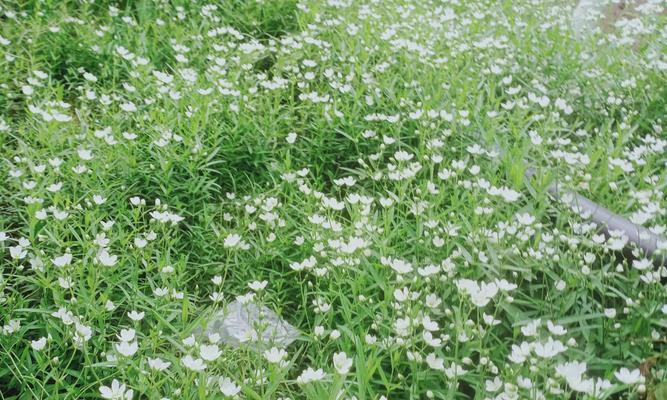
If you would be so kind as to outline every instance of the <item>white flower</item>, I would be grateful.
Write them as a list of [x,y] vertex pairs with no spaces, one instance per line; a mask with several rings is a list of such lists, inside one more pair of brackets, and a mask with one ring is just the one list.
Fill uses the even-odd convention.
[[586,371],[587,365],[584,363],[575,361],[562,364],[556,365],[556,375],[562,377],[567,381],[570,386],[574,383],[581,381],[583,375]]
[[21,324],[20,320],[15,319],[11,319],[7,324],[2,326],[2,332],[4,335],[8,335],[13,333],[19,330],[21,325]]
[[240,235],[236,234],[229,234],[224,240],[223,246],[226,248],[240,248],[245,250],[249,249],[249,245],[243,241]]
[[81,159],[86,161],[94,159],[91,151],[86,149],[78,149],[77,152],[79,156]]
[[117,352],[126,357],[130,357],[134,355],[137,351],[138,349],[138,345],[137,341],[129,342],[122,341],[122,342],[115,344],[115,348]]
[[19,245],[17,246],[13,246],[9,247],[10,253],[11,258],[16,259],[22,259],[26,257],[27,255],[27,250],[23,247]]
[[41,351],[45,347],[47,340],[45,337],[41,337],[40,339],[31,341],[31,347],[36,351]]
[[317,337],[323,336],[325,331],[325,329],[323,326],[319,325],[317,326],[315,326],[313,330],[313,334]]
[[151,217],[160,222],[165,223],[170,223],[175,226],[178,222],[184,221],[184,217],[165,211],[166,212],[153,211],[149,213]]
[[96,82],[98,80],[96,76],[88,72],[84,72],[83,76],[87,81]]
[[489,315],[485,313],[483,313],[483,319],[486,324],[494,326],[495,325],[497,325],[501,323],[501,321],[494,318],[493,315]]
[[347,374],[352,366],[353,362],[352,358],[348,357],[344,351],[339,353],[334,353],[333,358],[333,363],[336,370],[339,374],[343,375]]
[[82,343],[89,341],[92,336],[92,329],[88,326],[78,323],[80,322],[75,322],[75,335],[74,340],[80,344],[84,344]]
[[297,134],[295,132],[292,132],[288,133],[286,140],[288,144],[294,144],[297,138]]
[[113,266],[117,263],[118,257],[114,255],[111,255],[106,249],[102,248],[99,252],[97,256],[97,259],[102,265],[110,267]]
[[135,330],[130,328],[131,329],[121,329],[121,333],[117,335],[120,341],[129,342],[133,340],[134,340],[136,332]]
[[40,209],[35,212],[35,218],[39,220],[45,220],[47,217],[48,216],[47,211],[46,209]]
[[113,379],[111,386],[112,387],[102,386],[99,389],[102,398],[112,400],[131,400],[133,397],[133,389],[126,389],[126,384],[120,384],[119,380]]
[[383,265],[387,265],[391,267],[394,271],[400,275],[406,274],[412,272],[413,266],[408,262],[403,260],[381,257],[381,262]]
[[214,302],[219,302],[223,300],[224,299],[224,295],[221,293],[214,291],[209,296],[210,299]]
[[128,317],[133,320],[135,321],[139,321],[143,319],[145,315],[145,313],[143,312],[138,312],[135,310],[131,310],[133,311],[128,312]]
[[264,351],[263,355],[266,360],[270,363],[279,363],[285,359],[288,355],[286,351],[282,349],[278,349],[277,347],[272,347],[271,349],[267,350]]
[[160,357],[152,359],[153,358],[148,358],[147,360],[150,368],[158,371],[162,371],[168,369],[171,364],[170,362],[162,360]]
[[[468,294],[472,303],[478,307],[483,307],[488,304],[493,297],[498,293],[499,287],[495,282],[486,283],[482,281],[481,286],[478,282],[467,279],[459,279],[456,283],[457,288],[461,291]],[[511,284],[509,284],[511,288]]]
[[219,386],[220,390],[224,396],[231,397],[237,395],[241,391],[240,387],[236,385],[234,381],[227,377],[219,377]]
[[431,369],[438,370],[444,370],[444,361],[441,357],[437,357],[435,353],[431,353],[427,355],[425,360],[427,364]]
[[567,333],[567,331],[564,327],[560,325],[555,325],[551,320],[547,320],[547,327],[550,333],[557,336],[561,336]]
[[122,136],[127,140],[133,140],[137,138],[138,136],[137,134],[125,131],[123,133],[122,131]]
[[145,247],[146,246],[148,242],[146,239],[139,237],[135,237],[134,242],[135,247],[140,249]]
[[98,205],[104,204],[106,202],[106,198],[101,197],[103,196],[98,195],[94,195],[93,198],[93,202]]
[[269,282],[265,280],[263,281],[254,281],[248,285],[250,289],[254,290],[255,291],[260,291],[264,289],[267,285],[268,283]]
[[537,336],[538,332],[539,324],[540,326],[541,320],[537,319],[530,322],[526,325],[521,327],[520,329],[524,336],[528,337]]
[[236,300],[241,303],[241,304],[246,305],[253,301],[254,297],[255,297],[255,293],[249,292],[248,294],[236,296]]
[[496,285],[498,289],[505,291],[510,291],[514,290],[518,287],[516,284],[508,282],[507,280],[503,279],[496,279],[495,281],[495,285]]
[[531,351],[531,345],[526,342],[522,342],[519,346],[514,344],[510,347],[512,348],[512,353],[507,358],[514,363],[518,364],[522,364],[530,355]]
[[66,266],[70,264],[72,260],[72,254],[68,253],[66,253],[61,256],[53,258],[52,260],[53,264],[58,267],[62,267]]
[[614,374],[618,380],[627,385],[633,385],[642,381],[643,378],[639,369],[635,369],[631,371],[627,368],[621,368],[620,370],[614,373]]
[[67,325],[71,325],[74,321],[74,317],[71,311],[67,311],[66,309],[61,307],[57,311],[50,314],[54,317],[61,319],[64,324]]
[[590,395],[596,397],[603,391],[611,387],[611,383],[607,380],[603,380],[599,378],[597,380],[593,379],[581,379],[574,381],[567,381],[568,384],[572,390]]
[[438,323],[435,321],[431,320],[429,316],[425,315],[422,319],[421,323],[425,330],[433,332],[437,331],[439,328]]
[[68,289],[72,287],[73,285],[73,283],[70,277],[65,278],[61,277],[58,277],[58,282],[60,287],[64,289]]
[[424,342],[428,345],[432,347],[440,347],[442,344],[442,339],[439,337],[433,337],[432,333],[428,331],[423,331],[422,335]]
[[235,247],[241,240],[241,236],[237,234],[229,234],[224,240],[224,247],[228,248],[231,247]]
[[206,361],[213,361],[220,357],[221,353],[221,352],[216,344],[213,344],[209,345],[204,345],[200,346],[200,357]]
[[649,259],[645,258],[641,259],[637,259],[633,260],[632,264],[633,268],[634,268],[641,271],[651,268],[653,266],[653,262]]
[[299,385],[309,384],[308,383],[322,380],[325,376],[323,369],[314,370],[310,367],[302,372],[296,380]]
[[182,343],[187,347],[193,347],[196,342],[194,335],[190,335],[190,336],[182,340]]
[[[102,248],[107,247],[110,242],[110,238],[107,238],[105,233],[99,233],[101,234],[97,234],[93,244],[95,244]],[[110,223],[113,224],[113,222]],[[107,230],[109,229],[104,229]]]
[[560,353],[565,352],[566,348],[560,340],[553,340],[550,336],[545,343],[535,343],[534,348],[535,354],[543,358],[551,358],[555,356]]
[[395,289],[393,294],[396,301],[401,302],[405,301],[408,297],[410,293],[408,288],[406,287],[405,287],[401,289]]
[[365,343],[371,345],[375,344],[377,342],[377,338],[375,336],[368,334],[367,334],[364,339]]
[[220,334],[218,333],[208,333],[208,335],[207,336],[210,343],[216,343],[220,342],[221,338]]
[[137,111],[137,108],[135,104],[131,102],[125,102],[127,103],[122,103],[120,106],[121,109],[126,112],[133,112]]
[[489,380],[485,380],[485,387],[486,391],[492,393],[496,392],[503,386],[503,382],[497,377],[495,377],[493,381]]
[[532,225],[535,221],[535,217],[528,213],[523,213],[521,214],[517,214],[516,217],[517,221],[522,225]]
[[411,160],[414,156],[414,155],[401,150],[394,153],[394,158],[398,161],[407,161]]
[[392,206],[394,202],[391,198],[389,198],[381,197],[379,201],[382,206],[382,207],[386,208]]
[[445,369],[445,375],[450,379],[464,375],[467,371],[457,364],[453,363],[452,364],[449,368]]
[[172,82],[173,80],[173,76],[167,73],[165,73],[158,71],[153,71],[153,75],[162,83],[168,84]]
[[199,372],[204,370],[206,367],[203,360],[199,358],[195,359],[190,355],[185,355],[181,360],[182,364],[188,369],[190,370]]

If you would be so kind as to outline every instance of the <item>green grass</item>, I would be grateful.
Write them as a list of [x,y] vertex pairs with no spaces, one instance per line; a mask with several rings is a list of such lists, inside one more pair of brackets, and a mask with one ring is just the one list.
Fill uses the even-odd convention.
[[[642,262],[641,251],[616,251],[611,240],[602,244],[594,227],[548,196],[545,188],[554,180],[664,235],[667,224],[667,174],[665,16],[653,11],[641,17],[641,34],[628,27],[576,36],[570,27],[571,6],[560,1],[420,1],[232,0],[208,4],[197,1],[8,1],[0,7],[0,295],[0,399],[160,398],[181,399],[222,399],[236,387],[245,399],[663,399],[667,376],[667,269]],[[215,339],[195,334],[215,312],[250,292],[255,303],[271,308],[303,334],[275,364],[249,344],[236,347],[217,342],[221,354],[200,372],[190,366]],[[526,183],[523,172],[533,166],[538,177]],[[583,363],[585,372],[563,372],[574,363]],[[224,245],[235,234],[248,246]],[[153,368],[157,357],[171,364],[163,370]],[[309,384],[307,368],[323,370]],[[641,371],[641,377],[620,374],[621,368]],[[248,287],[254,281],[268,281],[261,291]],[[140,321],[130,318],[131,311],[145,313]]]

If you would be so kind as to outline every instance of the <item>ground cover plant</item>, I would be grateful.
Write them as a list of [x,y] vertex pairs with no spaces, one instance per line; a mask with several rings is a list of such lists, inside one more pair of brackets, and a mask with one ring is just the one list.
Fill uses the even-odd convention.
[[[663,0],[639,1],[617,22],[585,32],[571,28],[573,4],[563,1],[401,0],[41,1],[5,0],[0,7],[0,399],[464,399],[667,399],[667,269],[615,233],[606,238],[584,216],[575,214],[545,193],[555,180],[659,234],[667,231],[667,136],[664,117],[667,106],[667,32]],[[267,323],[242,333],[241,346],[227,344],[222,334],[204,334],[208,319],[238,302],[270,309],[300,331],[299,339],[287,346],[260,340]],[[531,180],[523,178],[529,166],[538,172]]]

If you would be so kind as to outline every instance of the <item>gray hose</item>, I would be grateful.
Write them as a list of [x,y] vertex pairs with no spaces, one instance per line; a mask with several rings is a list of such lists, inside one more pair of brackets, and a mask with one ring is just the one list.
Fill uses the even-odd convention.
[[[609,237],[611,231],[621,231],[628,239],[628,241],[633,243],[645,251],[646,254],[650,257],[654,255],[658,249],[658,243],[667,243],[667,238],[654,233],[642,226],[638,225],[600,205],[572,191],[563,192],[559,189],[558,182],[547,187],[547,192],[557,200],[568,206],[574,211],[581,215],[589,215],[591,220],[599,227],[606,237]],[[536,174],[535,168],[530,168],[525,172],[525,177],[529,179]],[[661,264],[667,264],[667,257],[662,257]]]

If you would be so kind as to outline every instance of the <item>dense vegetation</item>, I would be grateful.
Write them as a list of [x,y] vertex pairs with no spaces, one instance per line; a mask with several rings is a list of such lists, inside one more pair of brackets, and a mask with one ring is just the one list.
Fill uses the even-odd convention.
[[[663,0],[643,1],[615,24],[577,34],[571,28],[572,5],[559,0],[345,0],[105,1],[7,0],[0,3],[0,343],[0,399],[162,399],[482,399],[667,398],[667,270],[637,249],[626,249],[627,237],[601,235],[593,224],[550,197],[544,188],[556,181],[662,235],[667,228],[667,133],[667,32]],[[236,301],[268,307],[300,331],[301,337],[289,346],[252,343],[262,332],[247,332],[247,341],[237,348],[220,336],[200,334],[209,317]],[[523,178],[528,167],[537,168],[534,179]]]

